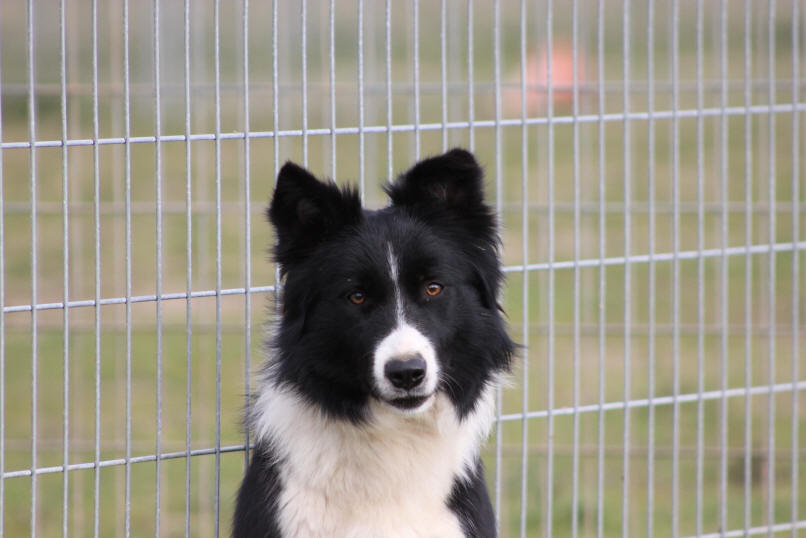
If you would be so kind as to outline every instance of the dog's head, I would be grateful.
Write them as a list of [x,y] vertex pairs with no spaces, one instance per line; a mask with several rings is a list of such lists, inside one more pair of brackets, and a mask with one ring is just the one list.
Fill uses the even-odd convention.
[[438,391],[448,395],[460,418],[471,412],[483,389],[500,373],[508,369],[513,349],[498,308],[497,295],[502,281],[495,217],[483,198],[483,172],[471,154],[458,149],[421,161],[386,188],[392,204],[378,211],[363,210],[357,191],[321,181],[292,162],[282,167],[268,215],[276,230],[275,256],[284,278],[281,319],[273,342],[272,380],[298,393],[329,415],[354,421],[367,420],[372,399],[406,414],[416,414],[428,408]]

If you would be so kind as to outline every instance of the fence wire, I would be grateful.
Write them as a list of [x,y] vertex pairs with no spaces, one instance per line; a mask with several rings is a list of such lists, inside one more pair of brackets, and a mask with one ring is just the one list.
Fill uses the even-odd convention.
[[370,208],[386,204],[380,186],[420,158],[459,145],[473,150],[486,168],[488,196],[501,218],[506,286],[501,298],[514,338],[525,346],[508,385],[497,393],[497,422],[483,453],[501,536],[798,536],[806,532],[804,278],[806,228],[802,154],[803,31],[806,15],[800,0],[657,0],[366,2],[362,0],[284,2],[31,0],[0,3],[0,536],[226,536],[234,498],[252,442],[240,425],[252,374],[263,359],[264,324],[272,318],[278,276],[267,252],[274,239],[263,215],[279,165],[290,158],[337,182],[355,182]]

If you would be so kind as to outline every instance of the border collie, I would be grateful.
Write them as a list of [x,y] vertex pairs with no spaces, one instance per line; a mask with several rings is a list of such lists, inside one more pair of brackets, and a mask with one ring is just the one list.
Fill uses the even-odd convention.
[[483,174],[472,153],[458,149],[421,161],[385,188],[392,204],[378,211],[363,210],[357,191],[321,181],[290,161],[280,171],[268,216],[276,231],[275,257],[284,280],[281,313],[270,343],[270,359],[264,368],[247,423],[254,435],[255,447],[239,492],[233,523],[233,536],[301,538],[494,537],[495,519],[484,481],[480,450],[494,417],[494,391],[500,376],[508,371],[514,347],[506,332],[496,299],[502,280],[495,216],[483,199]]

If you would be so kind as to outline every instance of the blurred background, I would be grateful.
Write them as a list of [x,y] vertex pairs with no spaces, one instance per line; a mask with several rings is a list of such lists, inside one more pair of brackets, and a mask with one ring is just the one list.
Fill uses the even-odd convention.
[[0,3],[0,399],[0,536],[226,535],[249,443],[240,422],[274,308],[275,271],[269,253],[273,238],[263,215],[278,167],[288,159],[306,164],[316,175],[359,185],[370,208],[386,204],[380,186],[420,158],[454,146],[471,148],[486,168],[488,197],[500,213],[507,284],[502,299],[514,339],[523,344],[522,358],[500,398],[500,419],[483,454],[503,536],[806,535],[806,210],[802,167],[805,5],[799,1],[598,1],[280,2],[30,0]]

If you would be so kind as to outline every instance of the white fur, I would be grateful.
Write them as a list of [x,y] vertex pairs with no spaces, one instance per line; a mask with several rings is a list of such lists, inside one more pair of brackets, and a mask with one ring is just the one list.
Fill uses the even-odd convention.
[[481,444],[488,434],[494,415],[493,387],[487,387],[474,410],[462,422],[457,419],[454,406],[444,394],[438,393],[429,409],[415,415],[404,415],[375,400],[370,403],[371,418],[367,424],[358,426],[346,421],[330,419],[291,390],[277,386],[269,379],[263,387],[256,405],[255,429],[258,436],[270,442],[277,455],[282,491],[278,504],[280,526],[284,537],[292,538],[410,538],[451,538],[464,536],[458,518],[446,505],[456,477],[465,479],[472,470]]

